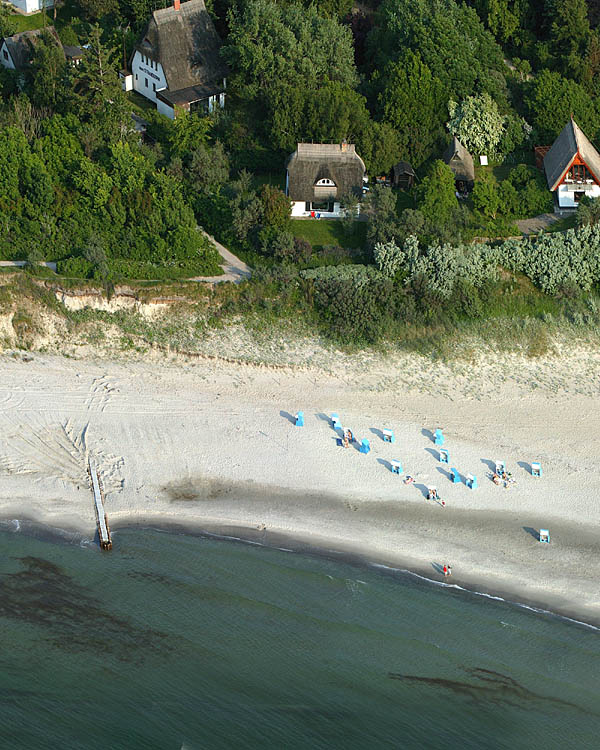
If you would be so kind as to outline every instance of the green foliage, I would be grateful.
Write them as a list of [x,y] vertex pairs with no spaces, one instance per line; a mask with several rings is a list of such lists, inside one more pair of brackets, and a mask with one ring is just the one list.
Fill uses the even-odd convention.
[[528,121],[532,124],[536,137],[536,142],[551,145],[572,115],[591,141],[595,139],[600,129],[600,119],[595,102],[581,85],[566,79],[557,72],[542,70],[527,86],[524,100],[528,111]]
[[495,219],[501,208],[504,208],[497,181],[492,173],[485,173],[482,178],[475,183],[472,193],[472,199],[475,210],[479,211],[485,216],[489,218]]
[[443,109],[445,102],[445,92],[441,81],[433,76],[431,70],[422,60],[418,52],[407,50],[398,62],[392,62],[387,65],[379,82],[381,92],[378,97],[378,107],[384,121],[394,128],[398,135],[399,147],[397,154],[408,160],[416,167],[420,166],[431,154],[443,135]]
[[594,198],[590,199],[585,195],[577,207],[576,216],[576,223],[578,227],[589,226],[595,226],[600,220],[600,198]]
[[418,54],[435,79],[440,81],[444,89],[444,99],[460,100],[483,91],[489,93],[502,106],[507,101],[502,52],[490,33],[484,27],[475,10],[453,0],[415,0],[408,2],[401,0],[384,0],[379,9],[380,25],[374,29],[369,38],[370,58],[375,69],[383,70],[388,62],[399,60],[404,50],[409,49]]
[[486,92],[478,96],[467,97],[460,105],[453,101],[448,101],[448,108],[450,119],[447,126],[451,134],[457,136],[467,150],[476,154],[495,155],[504,133],[505,118],[500,115],[497,105]]
[[419,203],[419,209],[433,228],[440,229],[450,221],[458,205],[457,199],[455,194],[456,188],[453,174],[449,167],[442,160],[436,160],[432,165],[427,175],[422,181],[418,189]]
[[393,278],[401,268],[405,260],[404,252],[398,247],[394,241],[390,241],[386,243],[376,243],[374,250],[374,259],[377,267],[387,278]]

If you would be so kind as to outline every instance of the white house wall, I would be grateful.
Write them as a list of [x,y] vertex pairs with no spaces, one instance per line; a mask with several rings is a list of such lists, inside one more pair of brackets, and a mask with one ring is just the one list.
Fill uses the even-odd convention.
[[0,61],[5,68],[13,69],[14,71],[15,67],[12,58],[8,50],[4,41],[3,40],[0,50]]
[[157,98],[156,103],[158,112],[170,118],[171,119],[175,119],[175,113],[174,108],[169,105],[161,100]]
[[[44,4],[42,0],[10,0],[10,3],[21,10],[26,13],[31,13],[43,10]],[[53,0],[46,0],[45,7],[48,8],[53,7],[54,3]]]
[[[575,191],[572,189],[568,190],[565,184],[559,186],[557,191],[558,199],[558,204],[560,208],[576,208],[578,204],[575,201]],[[594,184],[592,188],[589,188],[584,191],[586,196],[590,198],[595,198],[600,197],[600,186]]]
[[[133,89],[153,102],[157,102],[156,91],[167,88],[167,82],[161,64],[157,63],[156,68],[150,66],[150,60],[147,64],[141,54],[137,49],[133,58],[131,67],[133,78]],[[146,86],[146,80],[149,85]]]

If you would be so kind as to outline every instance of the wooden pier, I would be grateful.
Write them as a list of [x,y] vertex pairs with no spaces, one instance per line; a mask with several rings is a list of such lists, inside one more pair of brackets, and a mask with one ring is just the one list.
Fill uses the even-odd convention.
[[104,497],[102,488],[95,465],[91,460],[89,463],[89,473],[91,478],[94,497],[98,529],[101,549],[108,550],[112,549],[112,544],[108,522],[104,507]]

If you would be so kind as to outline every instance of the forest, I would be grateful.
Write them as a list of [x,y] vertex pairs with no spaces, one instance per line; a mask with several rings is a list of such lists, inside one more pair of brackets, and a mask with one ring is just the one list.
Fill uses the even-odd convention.
[[[123,92],[118,75],[153,10],[165,6],[164,0],[69,0],[35,17],[21,17],[0,8],[0,37],[28,28],[54,26],[63,44],[87,45],[80,65],[70,67],[46,31],[39,40],[25,71],[0,70],[0,258],[26,260],[37,274],[37,261],[57,261],[59,276],[97,280],[109,287],[122,280],[167,280],[219,274],[218,254],[197,227],[204,228],[254,268],[253,280],[222,296],[221,316],[269,307],[269,315],[291,318],[300,312],[322,332],[342,343],[371,344],[380,340],[415,338],[415,328],[448,332],[471,320],[508,319],[543,322],[562,318],[581,325],[597,320],[596,294],[600,277],[600,208],[585,198],[576,213],[553,224],[545,234],[521,238],[516,221],[553,211],[553,197],[535,163],[534,146],[550,146],[572,116],[593,144],[600,141],[600,0],[367,0],[359,5],[349,0],[325,0],[319,4],[287,0],[214,0],[206,3],[223,42],[221,53],[229,68],[226,107],[206,116],[182,113],[171,122],[137,94]],[[354,143],[372,180],[359,215],[351,200],[341,221],[292,221],[284,187],[286,159],[299,142]],[[453,134],[474,154],[487,154],[489,166],[477,166],[474,188],[467,201],[457,199],[453,176],[441,157]],[[408,191],[375,184],[374,177],[388,173],[399,160],[409,161],[416,173],[416,186]],[[147,124],[144,138],[134,126],[132,113]]]

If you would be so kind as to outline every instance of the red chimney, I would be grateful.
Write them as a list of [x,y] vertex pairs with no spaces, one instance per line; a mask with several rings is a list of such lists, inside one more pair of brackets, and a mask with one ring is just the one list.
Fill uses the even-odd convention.
[[180,0],[174,0],[174,7],[175,11],[179,11],[180,9]]

